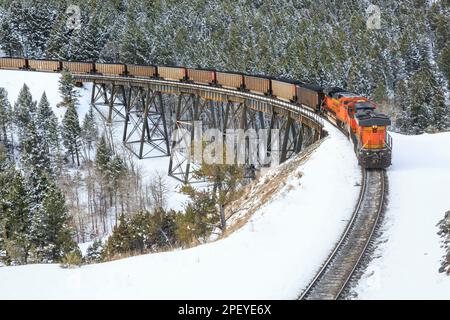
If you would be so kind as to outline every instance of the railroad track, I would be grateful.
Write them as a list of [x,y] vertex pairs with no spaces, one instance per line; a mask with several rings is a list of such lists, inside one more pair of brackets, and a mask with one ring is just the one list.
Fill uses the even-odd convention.
[[385,170],[373,170],[367,169],[363,171],[363,182],[358,201],[351,219],[346,228],[340,240],[317,275],[303,292],[300,297],[301,300],[322,300],[339,299],[346,288],[353,275],[360,264],[371,240],[378,224],[385,200]]

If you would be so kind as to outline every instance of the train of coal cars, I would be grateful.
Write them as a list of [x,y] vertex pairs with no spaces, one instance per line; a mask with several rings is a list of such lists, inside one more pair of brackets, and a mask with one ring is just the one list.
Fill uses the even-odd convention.
[[48,72],[59,72],[66,69],[73,73],[90,74],[144,78],[149,78],[196,83],[201,85],[216,86],[235,90],[248,91],[253,93],[272,97],[308,107],[316,112],[326,116],[347,132],[353,143],[360,165],[366,168],[387,168],[391,163],[391,141],[386,129],[390,124],[389,118],[375,111],[376,105],[365,97],[339,88],[327,88],[303,83],[238,73],[180,67],[141,65],[110,63],[100,63],[29,59],[19,58],[0,58],[0,69],[18,69]]

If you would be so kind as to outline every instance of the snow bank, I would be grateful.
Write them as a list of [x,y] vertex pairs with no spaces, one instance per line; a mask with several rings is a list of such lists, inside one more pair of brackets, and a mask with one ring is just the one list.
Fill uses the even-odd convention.
[[450,209],[450,133],[432,134],[406,136],[398,134],[392,134],[394,143],[393,158],[393,166],[388,170],[389,184],[389,202],[381,245],[375,254],[380,257],[370,263],[366,273],[355,290],[361,299],[450,299],[450,277],[438,273],[441,258],[444,254],[444,249],[440,247],[440,238],[436,235],[437,230],[436,224],[444,217],[444,213]]
[[[359,192],[360,173],[351,145],[344,136],[331,126],[326,125],[330,135],[310,157],[309,161],[300,166],[280,191],[269,203],[258,210],[243,227],[224,239],[186,250],[146,255],[101,264],[85,266],[78,269],[62,269],[56,265],[32,265],[0,268],[0,299],[29,298],[52,299],[81,298],[88,299],[106,298],[167,299],[232,299],[294,299],[313,277],[335,244],[350,217]],[[298,171],[304,174],[299,179]]]

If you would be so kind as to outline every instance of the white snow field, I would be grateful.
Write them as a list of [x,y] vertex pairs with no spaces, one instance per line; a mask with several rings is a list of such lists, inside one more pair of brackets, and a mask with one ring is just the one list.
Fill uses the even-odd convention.
[[[63,269],[56,265],[31,265],[0,268],[0,299],[120,299],[294,299],[313,277],[334,246],[352,213],[360,188],[360,170],[350,144],[344,136],[334,128],[327,124],[330,135],[311,155],[309,161],[301,165],[271,201],[257,211],[244,226],[226,238],[190,249],[145,255],[106,263],[85,266],[75,269]],[[57,75],[34,73],[15,72],[14,79],[4,81],[9,72],[0,72],[0,86],[13,82],[12,86],[21,86],[24,80],[31,87],[46,88],[53,105],[58,95],[49,93],[56,90]],[[13,101],[16,93],[10,92]],[[302,177],[298,178],[298,172],[302,172]]]
[[406,136],[398,134],[392,134],[394,143],[393,158],[393,165],[388,169],[389,185],[389,201],[385,224],[383,228],[383,235],[378,248],[374,254],[378,257],[369,264],[368,269],[355,290],[360,299],[450,299],[450,277],[438,272],[441,258],[444,254],[444,250],[440,245],[440,237],[435,233],[439,230],[435,225],[444,217],[444,213],[450,209],[450,133],[426,134],[415,136]]

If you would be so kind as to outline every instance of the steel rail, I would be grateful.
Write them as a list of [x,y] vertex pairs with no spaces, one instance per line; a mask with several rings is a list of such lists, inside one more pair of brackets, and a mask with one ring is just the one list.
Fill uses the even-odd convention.
[[[385,192],[385,170],[363,170],[362,183],[362,187],[360,191],[359,197],[351,218],[339,241],[319,271],[299,297],[300,300],[309,298],[314,295],[314,290],[318,291],[318,295],[324,295],[320,290],[331,292],[334,289],[337,293],[332,295],[332,299],[339,299],[355,273],[365,254],[369,245],[373,239],[373,236],[378,225],[384,204]],[[363,231],[363,235],[358,238],[366,237],[364,244],[356,259],[349,268],[348,273],[345,278],[337,281],[335,279],[336,274],[327,275],[328,272],[332,272],[333,262],[338,259],[340,255],[350,256],[345,247],[348,242],[352,240],[352,232],[358,237],[358,231]],[[373,187],[374,179],[366,176],[379,173],[380,177],[380,187],[378,191],[380,199],[376,210],[374,220],[371,226],[366,230],[357,227],[358,219],[365,214],[363,206],[364,202],[372,200],[367,192],[369,191],[368,187]],[[332,279],[334,283],[327,282],[326,276]],[[332,290],[328,289],[331,285]]]

